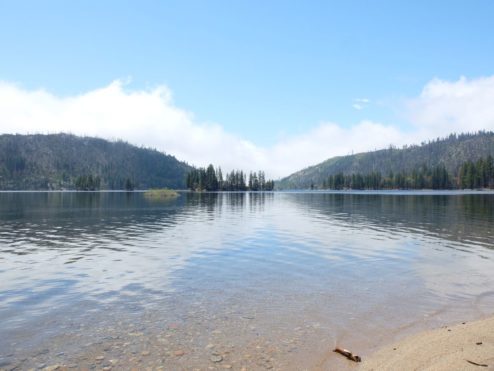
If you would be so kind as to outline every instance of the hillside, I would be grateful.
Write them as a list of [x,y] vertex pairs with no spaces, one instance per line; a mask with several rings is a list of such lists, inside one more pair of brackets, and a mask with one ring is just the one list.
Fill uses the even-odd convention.
[[109,141],[97,138],[87,137],[79,137],[67,134],[39,135],[0,135],[0,190],[35,190],[58,189],[74,189],[77,179],[83,176],[91,176],[98,179],[100,183],[100,189],[123,189],[129,179],[135,188],[144,189],[156,187],[185,188],[185,178],[191,167],[185,163],[179,161],[174,157],[155,150],[137,147],[122,141]]
[[446,138],[439,139],[418,145],[406,146],[401,149],[391,147],[386,149],[346,156],[335,157],[297,172],[275,183],[277,189],[304,189],[322,184],[329,176],[341,173],[345,175],[359,174],[367,174],[378,172],[384,175],[401,172],[406,172],[410,173],[424,165],[430,168],[443,164],[447,171],[455,177],[458,173],[460,166],[467,161],[476,161],[481,158],[494,154],[494,132],[481,132],[474,134],[453,134]]

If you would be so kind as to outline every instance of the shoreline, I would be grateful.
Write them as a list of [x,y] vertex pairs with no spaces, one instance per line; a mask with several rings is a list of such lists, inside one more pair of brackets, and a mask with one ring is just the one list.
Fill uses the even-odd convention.
[[[399,196],[413,195],[490,195],[494,194],[494,189],[450,189],[446,190],[436,189],[387,189],[369,190],[346,189],[342,190],[320,189],[315,190],[299,189],[287,189],[264,191],[194,191],[186,189],[170,189],[181,193],[204,194],[245,194],[249,193],[260,194],[258,193],[271,194],[275,193],[284,194],[333,194],[368,195],[401,195]],[[93,190],[57,189],[42,189],[40,190],[32,189],[26,190],[0,190],[0,194],[17,193],[79,193],[83,194],[92,193],[144,193],[152,189],[118,190],[105,189]]]
[[406,338],[400,341],[384,346],[364,360],[358,369],[359,371],[370,370],[453,370],[494,370],[494,315],[489,317],[474,321],[428,330]]

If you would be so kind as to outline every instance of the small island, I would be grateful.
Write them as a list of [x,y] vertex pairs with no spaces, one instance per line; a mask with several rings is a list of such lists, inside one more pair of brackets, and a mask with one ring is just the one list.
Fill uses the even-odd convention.
[[144,192],[144,197],[148,199],[155,200],[165,200],[172,199],[178,197],[179,197],[179,193],[174,190],[173,190],[165,188],[161,189],[151,189]]

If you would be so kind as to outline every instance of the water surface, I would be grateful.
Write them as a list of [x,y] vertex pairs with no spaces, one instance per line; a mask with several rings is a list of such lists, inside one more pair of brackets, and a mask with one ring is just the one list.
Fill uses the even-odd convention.
[[26,368],[55,364],[86,367],[201,369],[231,367],[235,369],[342,369],[354,366],[330,351],[337,344],[364,355],[392,340],[420,330],[490,315],[494,306],[494,194],[399,192],[365,193],[266,193],[182,194],[179,198],[160,202],[146,200],[141,193],[46,193],[0,193],[0,368]]

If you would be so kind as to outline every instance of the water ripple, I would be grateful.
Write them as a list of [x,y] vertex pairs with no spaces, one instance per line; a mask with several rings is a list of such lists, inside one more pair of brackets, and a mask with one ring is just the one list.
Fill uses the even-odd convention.
[[[112,193],[0,193],[0,339],[13,339],[43,329],[59,337],[75,322],[87,324],[89,312],[104,322],[118,313],[121,321],[137,321],[136,314],[152,310],[156,323],[182,320],[185,310],[197,307],[198,334],[208,330],[202,327],[216,315],[228,318],[236,311],[261,323],[265,332],[288,338],[291,329],[288,323],[305,321],[318,330],[331,332],[330,340],[349,336],[356,327],[361,338],[371,337],[378,326],[388,330],[413,328],[424,318],[443,318],[483,312],[492,301],[494,247],[493,243],[494,195],[336,194],[295,193],[263,194],[183,194],[178,199],[163,203],[151,203],[140,194]],[[11,342],[0,340],[0,349],[10,349]],[[55,325],[51,319],[56,313],[63,313]],[[371,315],[374,319],[373,326],[365,322]]]

